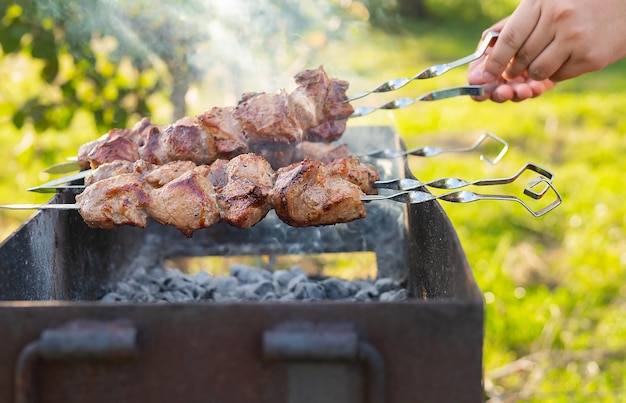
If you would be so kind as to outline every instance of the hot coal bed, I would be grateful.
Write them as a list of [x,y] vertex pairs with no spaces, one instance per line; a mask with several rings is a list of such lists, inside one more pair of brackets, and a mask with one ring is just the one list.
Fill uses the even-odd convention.
[[[251,229],[241,230],[222,223],[195,233],[190,240],[173,228],[151,223],[146,230],[127,226],[111,230],[89,229],[76,211],[39,211],[0,246],[0,402],[311,402],[482,402],[483,301],[453,226],[436,201],[411,206],[391,201],[368,202],[367,218],[346,224],[309,228],[290,228],[271,214]],[[153,269],[161,270],[167,258],[200,256],[316,254],[336,252],[375,252],[378,276],[370,281],[370,298],[345,298],[315,298],[302,286],[305,302],[292,298],[214,298],[162,303],[138,302],[112,294],[123,281],[130,287],[142,276],[156,282]],[[404,146],[393,130],[383,127],[349,128],[342,139],[355,154],[383,147],[397,149]],[[276,286],[276,277],[284,276],[285,286],[311,282],[296,268],[278,273],[237,266],[233,277],[259,276]],[[384,178],[411,177],[403,159],[373,161]],[[72,202],[73,195],[58,193],[52,202]]]

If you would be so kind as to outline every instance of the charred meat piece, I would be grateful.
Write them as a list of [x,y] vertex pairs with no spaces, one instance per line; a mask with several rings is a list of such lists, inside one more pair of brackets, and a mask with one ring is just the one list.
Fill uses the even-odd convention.
[[215,191],[209,179],[193,170],[186,173],[152,192],[152,203],[146,206],[148,214],[158,222],[165,225],[172,225],[179,229],[184,235],[191,237],[194,231],[211,226],[220,220],[220,212],[217,205]]
[[347,81],[329,78],[321,65],[318,69],[306,70],[297,74],[295,78],[297,86],[289,95],[298,116],[308,117],[302,125],[305,139],[313,141],[331,142],[338,139],[345,131],[347,120],[355,110],[349,103],[344,102],[349,83]]
[[233,112],[234,118],[240,122],[243,128],[245,135],[250,142],[257,143],[293,143],[302,141],[303,131],[290,101],[289,97],[285,91],[281,91],[273,94],[261,93],[240,102],[235,108]]
[[215,145],[217,157],[221,159],[229,159],[239,154],[248,152],[248,144],[243,132],[242,124],[233,116],[234,107],[227,107],[223,108],[215,107],[197,117],[202,123],[207,131],[211,134],[215,141]]
[[297,146],[298,155],[296,160],[291,162],[296,162],[307,158],[321,161],[322,162],[327,163],[335,159],[349,157],[350,152],[347,144],[333,145],[325,143],[308,142],[303,142]]
[[134,168],[134,163],[124,160],[118,160],[100,165],[99,167],[93,170],[85,177],[84,181],[84,185],[87,187],[94,183],[114,176],[119,175],[126,173],[132,173]]
[[116,160],[116,161],[105,163],[94,169],[86,176],[84,182],[85,186],[88,186],[96,182],[118,175],[126,173],[134,173],[142,176],[152,171],[156,166],[146,161],[140,160],[133,162],[122,160]]
[[249,228],[264,218],[270,209],[274,208],[279,218],[287,224],[298,227],[325,225],[347,222],[365,217],[366,212],[360,198],[366,192],[374,192],[373,182],[379,177],[373,166],[359,161],[354,157],[334,160],[327,164],[308,159],[274,171],[267,160],[258,155],[246,153],[229,160],[218,160],[212,164],[196,166],[192,161],[174,161],[162,166],[157,166],[144,161],[129,163],[107,163],[94,171],[93,182],[76,199],[80,213],[90,227],[109,228],[125,224],[144,227],[148,216],[165,225],[173,225],[189,238],[196,231],[222,221],[239,228]]
[[358,186],[336,175],[329,173],[321,162],[313,160],[306,160],[278,170],[276,182],[274,188],[274,207],[279,218],[289,225],[299,227],[324,225],[349,222],[366,216],[366,212],[363,204],[360,199],[363,193]]
[[147,224],[147,214],[144,208],[151,203],[150,195],[145,188],[145,182],[138,174],[128,173],[104,179],[89,186],[80,194],[76,196],[76,202],[79,207],[79,212],[85,221],[90,227],[107,229],[126,224],[144,228]]
[[173,161],[164,165],[156,166],[149,172],[145,176],[147,183],[156,188],[159,188],[183,175],[188,172],[196,168],[196,164],[190,161]]
[[295,148],[301,141],[331,142],[339,138],[345,130],[348,117],[352,114],[353,108],[344,101],[348,82],[329,78],[321,65],[316,69],[303,71],[295,76],[297,86],[291,93],[281,90],[276,93],[246,93],[237,106],[220,108],[216,107],[194,117],[186,117],[167,127],[160,127],[151,123],[148,118],[144,118],[131,129],[115,129],[99,139],[81,146],[78,153],[79,166],[83,169],[96,168],[102,164],[116,160],[134,161],[141,159],[159,165],[176,160],[190,160],[197,164],[209,164],[218,159],[229,159],[239,154],[251,151],[265,155],[276,166],[284,166],[292,162],[297,154]]
[[[135,161],[139,159],[138,147],[136,140],[136,133],[131,129],[114,129],[102,138],[93,142],[82,146],[79,150],[79,166],[87,168],[95,168],[105,163],[117,160]],[[81,161],[81,156],[85,159]]]
[[255,154],[242,154],[230,160],[221,171],[223,176],[215,181],[220,184],[217,199],[221,212],[222,220],[238,228],[249,228],[264,218],[272,207],[272,201],[274,178],[275,174],[267,160]]
[[377,192],[373,185],[375,181],[380,180],[380,175],[374,166],[370,164],[361,162],[357,157],[352,156],[333,160],[328,163],[324,167],[328,175],[336,175],[358,186],[364,194],[376,194]]

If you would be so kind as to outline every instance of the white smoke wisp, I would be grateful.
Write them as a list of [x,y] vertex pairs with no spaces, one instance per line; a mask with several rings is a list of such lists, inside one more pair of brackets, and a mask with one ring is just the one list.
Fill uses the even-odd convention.
[[314,68],[315,54],[328,38],[340,36],[350,21],[344,2],[332,0],[311,0],[304,2],[296,0],[72,0],[37,0],[38,12],[64,24],[70,40],[88,40],[94,34],[115,36],[119,44],[118,52],[147,62],[159,58],[168,66],[173,80],[189,79],[211,93],[212,103],[236,99],[245,91],[273,92],[280,88],[291,89],[293,75],[304,68]]

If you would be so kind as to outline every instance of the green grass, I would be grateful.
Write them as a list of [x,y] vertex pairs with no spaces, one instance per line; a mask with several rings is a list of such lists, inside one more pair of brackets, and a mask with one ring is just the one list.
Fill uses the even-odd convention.
[[[401,111],[376,113],[349,123],[353,125],[390,125],[396,128],[409,147],[470,145],[481,132],[491,132],[510,142],[510,152],[500,164],[492,167],[479,161],[477,153],[411,159],[412,172],[422,180],[451,176],[473,179],[509,176],[529,160],[551,170],[555,175],[554,184],[563,197],[563,204],[544,217],[534,218],[517,203],[485,201],[468,204],[442,204],[456,228],[486,303],[485,346],[484,356],[486,388],[493,401],[566,402],[610,402],[625,399],[626,301],[626,191],[623,183],[626,179],[626,151],[625,120],[626,63],[619,63],[602,71],[564,83],[538,99],[509,104],[479,103],[466,98],[418,104]],[[441,24],[421,24],[392,35],[377,31],[331,43],[308,61],[310,66],[324,64],[331,75],[349,80],[354,91],[370,88],[391,77],[410,76],[430,64],[449,61],[472,52],[483,28]],[[8,119],[9,108],[0,112],[0,157],[5,163],[0,175],[0,202],[43,202],[48,197],[24,192],[25,188],[48,179],[39,172],[46,166],[74,154],[80,144],[98,135],[88,115],[79,115],[68,132],[35,134],[28,126],[17,132]],[[417,96],[429,90],[466,83],[462,68],[439,78],[411,84],[392,96]],[[9,107],[19,102],[21,91],[36,91],[44,85],[35,78],[23,77],[13,83],[12,99],[0,100]],[[0,221],[2,239],[31,213],[1,212]],[[42,148],[59,149],[53,160],[40,158]],[[520,192],[519,187],[501,186],[493,192]],[[361,104],[381,102],[386,96],[371,96]],[[0,71],[12,68],[9,60],[1,58]],[[210,99],[207,105],[192,105],[196,110],[212,106]],[[36,72],[37,66],[31,65],[24,72]]]

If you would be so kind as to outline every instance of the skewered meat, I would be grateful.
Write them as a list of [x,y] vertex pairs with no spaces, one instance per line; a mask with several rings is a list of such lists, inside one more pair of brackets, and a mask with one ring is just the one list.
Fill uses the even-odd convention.
[[349,157],[350,152],[347,144],[333,145],[332,144],[308,142],[303,142],[296,147],[300,157],[299,160],[302,160],[306,158],[317,160],[327,163],[335,159]]
[[221,217],[223,221],[240,228],[248,228],[255,224],[267,215],[272,206],[273,187],[275,174],[267,160],[255,154],[243,154],[232,159],[225,165],[226,169],[221,169],[223,177],[219,178],[214,174],[214,180],[219,193],[217,198],[218,204],[222,212]]
[[80,214],[91,227],[110,228],[125,224],[146,227],[148,215],[162,224],[176,226],[185,236],[191,236],[195,230],[208,227],[221,220],[239,228],[249,228],[264,218],[271,208],[275,208],[279,218],[290,225],[299,227],[325,225],[346,222],[365,217],[366,212],[360,198],[365,192],[376,193],[372,183],[380,178],[371,164],[362,163],[355,156],[326,163],[307,159],[274,172],[267,160],[255,154],[242,154],[230,160],[219,160],[210,165],[197,166],[189,161],[176,161],[158,167],[140,160],[124,168],[122,174],[111,168],[122,166],[116,162],[103,165],[91,173],[90,185],[76,198]]
[[115,129],[99,139],[81,146],[78,153],[79,166],[83,169],[96,168],[102,164],[116,160],[134,161],[141,159],[158,165],[177,160],[188,160],[199,164],[209,164],[218,159],[229,159],[236,155],[252,151],[256,153],[266,150],[264,154],[275,167],[286,165],[294,160],[296,146],[304,141],[324,142],[328,143],[339,138],[345,130],[347,119],[353,112],[352,106],[344,101],[348,83],[342,80],[330,79],[321,66],[317,69],[303,71],[295,76],[297,86],[291,93],[281,90],[276,93],[246,93],[237,106],[223,108],[215,107],[197,116],[183,118],[173,124],[163,128],[153,124],[145,117],[131,129]]
[[86,188],[84,192],[78,195],[76,199],[80,206],[79,212],[89,227],[110,229],[116,226],[127,224],[142,227],[147,225],[148,214],[144,208],[152,202],[150,195],[141,176],[135,173],[127,173],[110,177],[97,182]]
[[366,213],[364,206],[360,199],[362,193],[359,186],[327,171],[321,162],[314,160],[306,160],[299,163],[295,163],[287,167],[281,168],[277,171],[277,179],[275,185],[274,207],[279,218],[287,224],[297,227],[324,225],[351,221],[365,217]]
[[196,230],[209,227],[220,220],[220,211],[217,204],[215,190],[209,179],[195,171],[191,170],[152,192],[153,198],[146,208],[147,213],[158,222],[162,224],[175,226],[185,235],[190,237]]

